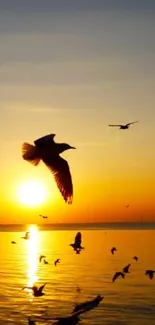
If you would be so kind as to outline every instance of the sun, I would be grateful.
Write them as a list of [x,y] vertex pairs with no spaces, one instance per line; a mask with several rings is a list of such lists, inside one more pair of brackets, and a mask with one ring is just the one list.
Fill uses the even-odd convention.
[[26,182],[21,185],[18,191],[18,197],[21,203],[22,203],[27,206],[37,206],[44,202],[44,201],[46,197],[46,193],[44,185],[41,182],[37,181],[31,181],[33,180]]

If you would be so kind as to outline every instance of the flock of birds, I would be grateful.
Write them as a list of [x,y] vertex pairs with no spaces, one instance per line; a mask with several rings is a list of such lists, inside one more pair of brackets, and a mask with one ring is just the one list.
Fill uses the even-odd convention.
[[[62,195],[64,199],[68,204],[72,204],[73,196],[73,188],[72,179],[69,166],[67,161],[59,155],[66,150],[71,149],[76,149],[76,148],[65,143],[55,143],[54,138],[56,134],[49,134],[38,139],[34,141],[34,145],[27,143],[23,143],[22,148],[22,155],[23,159],[31,163],[35,166],[37,166],[41,160],[42,160],[52,173],[54,176],[58,188]],[[111,127],[118,127],[123,130],[127,129],[133,124],[139,121],[135,121],[125,124],[127,125],[108,125]],[[45,216],[40,215],[42,218],[48,218]]]
[[[72,204],[73,196],[73,188],[72,179],[69,166],[67,161],[59,155],[66,150],[71,149],[76,149],[76,148],[65,143],[55,143],[54,138],[56,134],[49,134],[38,139],[34,141],[34,145],[27,143],[23,143],[22,148],[22,155],[23,159],[31,163],[35,166],[37,166],[41,160],[42,160],[52,173],[56,182],[58,188],[62,195],[64,199],[68,204]],[[66,317],[50,318],[52,320],[57,320],[56,324],[63,325],[73,325],[80,322],[79,315],[86,312],[91,309],[97,306],[103,298],[99,294],[97,297],[90,301],[77,305],[70,316]],[[70,244],[76,254],[80,254],[81,250],[85,248],[81,246],[81,241],[82,237],[80,232],[78,232],[75,237],[74,243]],[[32,290],[35,297],[39,297],[44,295],[43,289],[47,283],[39,287],[35,286],[31,287],[25,287],[21,290],[28,289]],[[118,277],[122,277],[124,279],[125,274],[129,273],[129,269],[132,264],[129,264],[123,268],[123,272],[116,272],[112,279],[113,283]],[[128,129],[131,125],[139,121],[134,122],[128,123],[125,125],[108,125],[111,127],[118,127],[122,130]],[[146,270],[145,274],[149,276],[151,280],[155,272],[154,270]],[[48,261],[45,260],[46,256],[41,255],[39,259],[40,263],[44,260],[44,264],[48,264]],[[35,325],[35,321],[28,317],[28,325]],[[21,238],[28,240],[30,233],[26,232],[24,237]],[[118,250],[114,246],[111,250],[112,255]],[[54,261],[55,266],[61,262],[59,258]],[[39,215],[44,219],[48,218],[47,216]],[[135,261],[138,261],[138,257],[134,256]],[[47,318],[39,317],[41,319],[47,320]],[[16,244],[16,242],[12,241],[12,244]],[[125,207],[128,208],[129,204]]]

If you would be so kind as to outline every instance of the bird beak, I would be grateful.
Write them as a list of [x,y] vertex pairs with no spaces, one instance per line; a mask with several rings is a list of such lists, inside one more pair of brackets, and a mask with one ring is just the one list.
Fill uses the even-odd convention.
[[76,148],[71,146],[70,148],[72,149],[76,149]]

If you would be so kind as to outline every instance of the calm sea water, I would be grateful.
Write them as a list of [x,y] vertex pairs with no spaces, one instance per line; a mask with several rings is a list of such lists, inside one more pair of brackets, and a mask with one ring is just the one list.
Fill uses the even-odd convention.
[[[14,231],[1,231],[0,236],[1,240],[0,253],[0,278],[1,282],[0,291],[0,324],[27,324],[27,316],[32,316],[45,315],[53,317],[58,316],[66,316],[72,311],[74,304],[80,302],[94,298],[98,294],[104,295],[104,299],[97,308],[85,314],[81,315],[81,324],[116,325],[120,324],[145,325],[155,324],[155,278],[151,280],[145,276],[145,269],[155,269],[155,230],[147,229],[121,229],[114,229],[99,227],[97,229],[81,230],[83,238],[83,244],[85,248],[80,255],[75,254],[69,244],[73,242],[76,234],[76,229],[72,230],[56,230],[42,231],[35,226],[30,226],[26,229],[31,231],[31,237],[29,241],[22,239],[24,232]],[[29,292],[21,290],[24,286],[33,284],[40,285],[46,283],[44,290],[46,296],[34,298]],[[128,263],[131,263],[131,273],[126,275],[125,279],[119,279],[112,283],[113,274],[117,271],[121,271]],[[38,263],[40,254],[44,254],[49,264]],[[116,246],[118,251],[112,256],[110,251],[112,246]],[[53,263],[56,258],[62,259],[56,268]],[[139,258],[138,263],[131,258],[136,254]],[[16,241],[17,245],[10,244],[12,240]],[[77,286],[82,290],[77,292]]]

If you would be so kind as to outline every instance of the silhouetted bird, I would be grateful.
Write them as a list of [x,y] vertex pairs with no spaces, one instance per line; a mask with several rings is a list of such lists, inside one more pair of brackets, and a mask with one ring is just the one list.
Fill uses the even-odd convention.
[[117,251],[116,247],[114,247],[111,249],[111,253],[114,254],[115,251]]
[[152,281],[155,271],[154,270],[146,270],[145,275],[149,276],[149,277]]
[[126,208],[127,208],[131,205],[127,205]]
[[39,262],[41,263],[42,259],[47,257],[43,255],[42,254],[39,258]]
[[71,245],[74,249],[74,252],[75,250],[77,254],[80,252],[78,251],[85,248],[81,246],[82,236],[80,232],[78,232],[75,237],[75,240],[73,244],[70,244],[70,247]]
[[129,123],[125,125],[108,125],[111,127],[120,127],[118,128],[125,130],[123,129],[128,129],[129,128],[131,124],[137,123],[139,121],[136,121]]
[[44,259],[44,264],[49,264],[49,262]]
[[130,273],[129,270],[129,266],[130,268],[131,264],[129,264],[123,268],[123,272],[126,273]]
[[30,319],[30,317],[28,317],[28,325],[36,325],[36,322]]
[[49,217],[42,215],[38,215],[44,219],[48,218]]
[[79,294],[81,291],[81,287],[80,289],[77,285],[76,290]]
[[138,258],[139,257],[135,256],[132,258],[136,261],[138,261]]
[[[80,320],[80,318],[78,316],[92,309],[98,305],[97,301],[94,304],[94,301],[88,301],[90,302],[83,303],[78,311],[74,312],[70,315],[66,317],[61,317],[49,318],[40,316],[39,319],[44,320],[56,320],[59,321],[53,324],[62,325],[73,325],[77,324]],[[98,301],[100,298],[100,302],[103,298],[104,297],[98,296]],[[85,305],[85,308],[82,309],[82,305]],[[94,300],[96,299],[97,300],[97,296]]]
[[45,282],[45,284],[41,286],[38,288],[36,286],[30,287],[29,286],[22,288],[22,290],[27,289],[29,289],[33,291],[33,295],[36,297],[43,296],[44,294],[42,291],[44,288],[46,284]]
[[60,259],[56,259],[58,260],[55,260],[54,265],[57,266],[57,263],[60,263]]
[[116,272],[114,276],[113,277],[112,281],[114,282],[118,277],[122,277],[124,280],[125,274],[121,272]]
[[18,244],[14,241],[10,242],[13,244]]
[[72,314],[73,313],[74,313],[81,310],[87,310],[87,311],[94,308],[98,306],[99,304],[103,299],[103,296],[102,298],[99,294],[98,296],[91,300],[87,301],[83,303],[77,304],[73,310]]
[[40,160],[42,160],[50,170],[53,174],[58,187],[65,201],[70,204],[72,203],[73,195],[73,189],[72,180],[68,163],[59,155],[64,151],[68,149],[74,149],[76,148],[64,143],[55,143],[54,140],[55,134],[51,134],[46,136],[45,136],[34,141],[35,146],[27,143],[24,143],[22,147],[22,157],[36,166],[39,164]]
[[24,237],[20,237],[26,240],[29,240],[30,236],[30,232],[26,232]]

